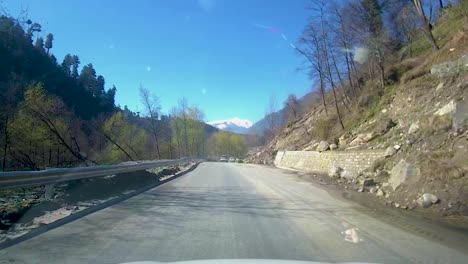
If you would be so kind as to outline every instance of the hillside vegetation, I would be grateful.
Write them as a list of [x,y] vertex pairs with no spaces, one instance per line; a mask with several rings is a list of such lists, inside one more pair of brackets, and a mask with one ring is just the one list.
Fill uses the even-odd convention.
[[[310,108],[300,110],[304,113],[284,122],[282,127],[278,129],[263,148],[250,153],[250,162],[272,164],[277,150],[316,150],[322,141],[339,150],[362,149],[388,149],[388,157],[375,163],[371,169],[354,176],[353,182],[357,182],[362,178],[373,178],[387,199],[410,208],[423,193],[436,194],[440,203],[432,209],[445,214],[457,213],[468,214],[468,126],[468,1],[464,0],[454,4],[445,6],[433,14],[419,14],[414,2],[394,1],[392,5],[384,1],[369,1],[363,0],[341,5],[336,5],[317,1],[313,7],[319,18],[311,20],[298,44],[298,54],[306,59],[305,63],[318,86]],[[403,165],[412,166],[416,174],[414,183],[403,184],[394,190],[388,186],[391,175]],[[365,60],[355,58],[365,53]],[[354,51],[342,54],[343,49]]]
[[115,104],[116,87],[108,85],[102,75],[98,75],[92,63],[82,66],[78,55],[67,54],[60,63],[53,53],[55,40],[51,33],[45,34],[41,25],[26,18],[15,18],[5,14],[0,14],[0,160],[2,170],[37,170],[49,167],[62,167],[112,163],[131,160],[160,159],[170,159],[184,157],[205,157],[209,155],[219,155],[221,150],[235,153],[240,156],[246,151],[243,137],[233,135],[223,142],[227,147],[220,146],[218,137],[225,137],[224,133],[216,134],[218,130],[204,123],[204,113],[198,106],[192,105],[184,98],[179,99],[177,105],[168,113],[162,113],[159,99],[153,91],[145,87],[139,87],[141,103],[143,110],[141,114]]

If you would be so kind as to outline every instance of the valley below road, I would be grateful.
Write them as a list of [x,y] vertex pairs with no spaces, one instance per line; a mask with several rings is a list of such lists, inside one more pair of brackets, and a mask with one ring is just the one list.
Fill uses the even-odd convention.
[[280,259],[337,262],[406,263],[468,263],[468,235],[465,229],[439,225],[428,219],[414,217],[412,212],[399,211],[393,208],[373,209],[346,199],[343,190],[335,190],[305,177],[298,177],[297,173],[269,167],[247,164],[205,162],[189,173],[151,190],[0,251],[0,263],[121,263],[135,261],[176,261],[210,259]]

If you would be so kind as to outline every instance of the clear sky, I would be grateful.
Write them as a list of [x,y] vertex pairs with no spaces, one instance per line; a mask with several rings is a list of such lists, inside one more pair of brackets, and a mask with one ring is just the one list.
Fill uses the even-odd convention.
[[205,112],[207,120],[227,119],[235,116],[255,121],[263,117],[270,95],[274,94],[280,105],[290,92],[303,96],[310,88],[310,82],[305,74],[297,70],[303,60],[294,52],[289,42],[294,43],[302,31],[310,14],[305,8],[308,0],[134,0],[130,1],[116,0],[0,0],[12,16],[18,15],[20,8],[27,8],[30,19],[43,25],[43,36],[50,32],[55,36],[53,52],[60,62],[66,53],[77,54],[81,60],[81,65],[93,63],[97,72],[105,77],[107,89],[113,85],[117,87],[117,104],[138,111],[142,110],[139,100],[138,87],[142,84],[160,97],[164,113],[177,104],[177,98],[185,96],[191,104],[199,105]]

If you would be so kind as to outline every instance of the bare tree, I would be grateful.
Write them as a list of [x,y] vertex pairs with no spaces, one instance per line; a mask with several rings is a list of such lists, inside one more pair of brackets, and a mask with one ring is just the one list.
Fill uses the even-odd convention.
[[336,17],[337,27],[332,27],[338,39],[338,43],[340,43],[344,54],[347,73],[346,73],[351,90],[353,97],[357,96],[356,95],[355,84],[353,80],[353,75],[356,80],[357,73],[356,71],[352,71],[356,69],[352,66],[353,61],[352,56],[352,51],[351,49],[353,36],[347,26],[342,13],[343,11],[339,9],[337,5],[334,5],[332,9],[332,14]]
[[317,3],[316,7],[319,12],[320,16],[320,23],[319,21],[320,32],[319,39],[321,43],[320,47],[322,48],[323,58],[322,58],[324,62],[326,70],[326,77],[331,85],[333,94],[335,107],[340,125],[344,130],[344,125],[342,121],[342,117],[339,109],[337,96],[336,89],[336,85],[333,77],[332,68],[330,62],[332,55],[331,46],[329,43],[329,35],[326,28],[325,13],[325,3],[321,1]]
[[150,126],[151,133],[153,134],[155,141],[157,157],[159,159],[161,158],[161,154],[160,150],[158,122],[159,117],[161,108],[158,96],[152,95],[150,91],[142,86],[140,86],[140,98],[146,113],[148,115]]
[[4,140],[2,148],[3,150],[2,169],[2,171],[5,171],[6,166],[6,162],[8,150],[9,138],[8,128],[9,122],[9,115],[7,115],[5,116],[4,127],[4,136],[3,140]]
[[188,120],[189,118],[188,113],[189,107],[187,98],[183,97],[178,100],[178,104],[179,112],[181,116],[182,120],[183,136],[184,143],[185,147],[185,155],[188,155],[189,149],[188,127]]
[[296,51],[307,59],[311,65],[311,76],[318,75],[319,79],[320,88],[320,92],[325,112],[328,116],[327,104],[325,98],[325,75],[323,62],[322,57],[323,57],[322,52],[321,44],[319,38],[319,32],[311,22],[307,27],[305,31],[300,39],[300,44],[303,44],[303,48],[296,47]]
[[398,29],[401,33],[402,40],[408,48],[408,54],[411,58],[413,52],[412,49],[412,44],[414,40],[415,34],[417,27],[417,15],[412,5],[408,4],[410,5],[403,6],[399,11],[396,16],[396,22]]
[[430,23],[430,20],[426,17],[424,9],[422,5],[421,0],[413,0],[414,5],[416,9],[418,15],[422,24],[422,28],[427,38],[430,42],[434,50],[438,50],[439,48],[434,37],[432,33],[432,27]]
[[274,137],[279,126],[277,119],[275,115],[278,110],[277,101],[275,96],[271,95],[269,98],[269,101],[265,111],[265,113],[264,120],[265,118],[267,124],[266,131],[267,137],[270,138]]
[[284,103],[285,109],[284,117],[285,121],[286,124],[296,120],[298,116],[299,108],[300,107],[298,99],[297,99],[296,95],[292,94],[290,94]]

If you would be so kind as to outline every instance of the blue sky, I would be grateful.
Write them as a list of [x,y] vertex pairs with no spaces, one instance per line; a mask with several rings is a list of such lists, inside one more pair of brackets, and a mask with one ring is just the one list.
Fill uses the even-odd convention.
[[310,14],[305,8],[308,0],[136,0],[132,1],[90,0],[59,1],[53,0],[4,0],[3,4],[12,15],[17,15],[21,8],[27,8],[30,19],[43,25],[43,35],[52,32],[55,37],[53,52],[61,62],[66,52],[79,55],[82,65],[92,62],[98,73],[105,77],[107,89],[114,84],[118,90],[116,100],[121,106],[127,105],[133,111],[141,111],[138,89],[141,84],[160,97],[164,113],[177,104],[177,99],[184,96],[192,103],[205,110],[206,120],[228,119],[235,116],[255,121],[263,117],[270,95],[274,94],[280,105],[290,92],[303,96],[310,88],[310,82],[305,74],[296,70],[303,62],[283,37],[294,43],[303,29]]

